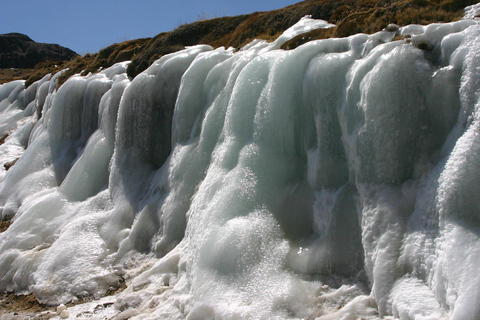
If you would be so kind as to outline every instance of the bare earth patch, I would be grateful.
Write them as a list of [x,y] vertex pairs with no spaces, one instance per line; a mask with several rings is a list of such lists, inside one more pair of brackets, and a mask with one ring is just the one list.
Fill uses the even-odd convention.
[[[44,320],[51,319],[58,316],[56,306],[51,306],[39,303],[33,294],[25,295],[16,295],[13,293],[0,293],[0,320]],[[75,302],[70,302],[66,304],[71,318],[88,319],[96,319],[101,317],[103,320],[111,317],[105,317],[105,314],[114,316],[119,312],[113,307],[115,299],[115,295],[127,288],[122,278],[117,288],[110,290],[105,297],[95,300],[93,297],[85,299],[79,299]],[[10,221],[0,221],[1,223]]]
[[1,233],[8,229],[8,228],[12,222],[12,220],[0,220],[0,233]]
[[0,319],[4,320],[23,319],[27,320],[28,319],[43,320],[50,319],[56,316],[57,314],[54,307],[43,305],[38,302],[32,294],[28,295],[16,295],[12,293],[0,293]]

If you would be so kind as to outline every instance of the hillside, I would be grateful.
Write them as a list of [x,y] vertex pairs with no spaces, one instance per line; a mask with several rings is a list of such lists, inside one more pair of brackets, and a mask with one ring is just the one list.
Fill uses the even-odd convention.
[[78,55],[74,51],[56,44],[37,43],[27,36],[19,33],[10,33],[6,34],[0,34],[0,69],[9,68],[34,68],[39,62],[52,61],[56,62],[61,61],[70,60]]
[[[119,61],[132,60],[128,68],[128,75],[133,78],[162,56],[182,49],[186,46],[198,44],[207,44],[217,47],[221,46],[239,48],[257,38],[272,40],[279,36],[283,31],[294,24],[303,16],[310,15],[316,19],[323,19],[338,26],[334,28],[312,34],[309,40],[333,37],[344,37],[357,33],[371,33],[381,30],[391,23],[400,25],[455,21],[463,17],[463,8],[478,1],[475,0],[317,0],[307,0],[281,9],[232,17],[221,17],[183,25],[170,32],[163,32],[152,38],[137,39],[114,44],[95,53],[76,58],[63,64],[44,63],[16,77],[19,78],[28,76],[27,86],[49,73],[54,73],[68,67],[69,71],[62,75],[60,84],[76,73],[96,72],[101,68],[106,68]],[[2,77],[4,82],[16,79]]]

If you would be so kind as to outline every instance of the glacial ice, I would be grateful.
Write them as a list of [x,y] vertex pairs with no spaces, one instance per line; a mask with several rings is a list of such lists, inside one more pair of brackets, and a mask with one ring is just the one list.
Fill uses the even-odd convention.
[[[478,298],[480,251],[480,171],[477,163],[480,158],[480,26],[477,20],[464,20],[445,24],[413,25],[369,35],[359,34],[347,38],[312,41],[289,51],[280,50],[281,43],[313,29],[332,26],[306,17],[271,44],[257,40],[238,51],[199,45],[163,57],[134,79],[127,78],[125,61],[95,74],[73,76],[57,89],[58,75],[47,76],[26,88],[23,80],[0,85],[0,136],[9,135],[0,146],[1,164],[20,158],[8,171],[0,166],[0,217],[14,221],[0,236],[0,290],[22,294],[33,293],[39,301],[54,305],[88,299],[68,309],[69,314],[141,319],[284,319],[288,318],[425,320],[430,319],[472,320],[480,318]],[[467,8],[467,18],[473,18],[475,7]],[[108,297],[125,281],[126,288]],[[405,39],[393,41],[397,33]]]

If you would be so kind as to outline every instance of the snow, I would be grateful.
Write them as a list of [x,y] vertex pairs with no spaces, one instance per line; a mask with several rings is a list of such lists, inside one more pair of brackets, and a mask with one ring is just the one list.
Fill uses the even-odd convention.
[[[306,17],[271,44],[257,40],[238,51],[201,45],[163,56],[133,80],[126,75],[127,61],[93,74],[73,76],[57,90],[57,76],[47,76],[27,88],[21,80],[0,86],[0,134],[10,134],[0,148],[0,164],[20,158],[8,171],[0,168],[0,203],[2,219],[13,219],[12,225],[0,235],[0,290],[34,294],[40,302],[57,306],[71,301],[77,305],[57,308],[57,318],[208,319],[352,319],[451,320],[480,318],[478,298],[480,252],[478,184],[480,83],[480,26],[477,20],[464,20],[450,23],[389,28],[372,35],[360,34],[346,38],[311,41],[288,52],[279,48],[288,40],[315,29],[332,27],[327,23]],[[392,41],[398,32],[410,39]]]
[[480,4],[475,4],[465,8],[465,12],[464,19],[476,19],[478,20],[480,12]]

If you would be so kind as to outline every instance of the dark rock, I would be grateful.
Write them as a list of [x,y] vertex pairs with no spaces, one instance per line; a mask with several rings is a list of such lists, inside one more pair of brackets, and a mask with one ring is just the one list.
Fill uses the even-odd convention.
[[37,63],[47,61],[62,61],[69,60],[77,56],[78,56],[74,51],[56,44],[51,44],[37,43],[27,36],[19,33],[0,34],[0,68],[34,68]]
[[18,157],[17,159],[10,161],[4,164],[4,168],[8,171],[12,166],[16,164],[16,163],[19,159]]
[[1,145],[5,142],[6,138],[10,135],[6,134],[8,135],[3,136],[5,137],[0,138],[0,145]]

